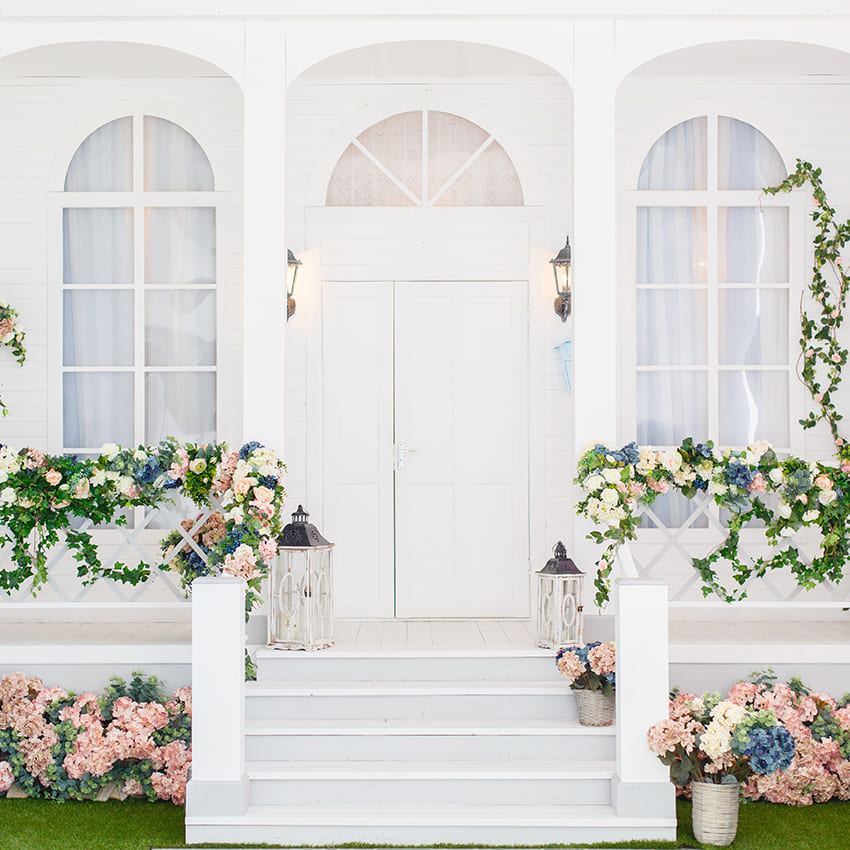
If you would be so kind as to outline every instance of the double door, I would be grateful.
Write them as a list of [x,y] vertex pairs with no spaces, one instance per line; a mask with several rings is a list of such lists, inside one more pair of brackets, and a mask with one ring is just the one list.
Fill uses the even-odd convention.
[[528,616],[527,284],[516,282],[326,282],[323,287],[323,527],[335,542],[335,612],[338,617],[460,618]]

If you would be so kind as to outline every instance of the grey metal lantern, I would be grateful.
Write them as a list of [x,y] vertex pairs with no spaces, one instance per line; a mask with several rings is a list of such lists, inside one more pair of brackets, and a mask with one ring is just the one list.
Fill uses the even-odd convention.
[[276,648],[314,650],[330,647],[333,642],[332,555],[334,544],[325,539],[314,525],[308,522],[309,515],[300,504],[292,516],[292,522],[286,526],[278,540],[279,550],[271,569],[271,612],[269,620],[269,645]]
[[571,250],[569,236],[567,236],[565,244],[556,257],[549,261],[553,268],[555,281],[556,297],[554,301],[554,310],[564,323],[570,315],[572,310]]
[[538,647],[557,648],[567,645],[579,645],[583,643],[583,586],[584,574],[567,555],[563,542],[559,541],[553,549],[554,555],[538,573],[538,614],[537,637]]

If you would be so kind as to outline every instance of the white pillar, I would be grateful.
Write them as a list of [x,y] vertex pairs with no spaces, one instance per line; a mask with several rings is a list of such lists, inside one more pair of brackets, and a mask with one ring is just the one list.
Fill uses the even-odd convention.
[[615,25],[611,20],[577,20],[575,24],[574,115],[574,236],[573,242],[574,274],[574,387],[575,445],[578,456],[585,444],[592,441],[613,443],[616,437],[617,339],[616,263],[618,206],[615,183]]
[[616,627],[615,638],[617,657],[616,683],[617,773],[614,785],[614,807],[619,816],[638,816],[675,817],[675,791],[669,779],[669,771],[648,748],[647,733],[650,726],[666,717],[668,712],[668,624],[667,585],[661,581],[620,577],[615,581]]
[[245,440],[258,440],[283,455],[285,426],[284,405],[286,311],[285,159],[286,55],[285,27],[279,22],[257,20],[245,23],[244,131],[244,315],[243,436]]
[[245,767],[244,653],[245,649],[245,581],[241,578],[222,576],[196,579],[192,586],[192,681],[193,697],[191,779],[187,786],[186,816],[218,814],[242,814],[248,806],[248,782]]

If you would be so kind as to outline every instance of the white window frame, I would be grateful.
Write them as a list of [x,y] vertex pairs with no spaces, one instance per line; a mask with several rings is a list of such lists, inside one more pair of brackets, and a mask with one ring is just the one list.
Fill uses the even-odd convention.
[[[229,313],[229,291],[222,278],[223,258],[229,242],[225,235],[233,232],[231,193],[219,191],[144,191],[143,119],[145,115],[165,118],[196,138],[216,174],[216,170],[208,149],[179,121],[160,115],[156,109],[118,110],[111,118],[99,114],[90,132],[117,118],[133,117],[133,190],[124,192],[76,192],[56,191],[48,193],[48,270],[49,292],[47,316],[48,346],[48,452],[70,453],[96,450],[100,447],[64,447],[63,394],[63,373],[77,371],[133,372],[134,376],[134,444],[145,444],[145,373],[149,371],[216,372],[216,440],[239,433],[240,412],[223,400],[231,394],[237,379],[233,373],[234,341],[231,326],[224,315]],[[103,290],[132,290],[134,299],[134,364],[122,367],[65,367],[63,360],[63,293],[67,290],[93,288],[87,285],[65,285],[63,275],[63,210],[71,208],[120,208],[133,210],[133,251],[134,281],[132,286],[120,284],[94,287]],[[177,208],[181,207],[214,208],[215,214],[216,282],[212,284],[161,285],[144,283],[144,208]],[[180,367],[147,367],[145,363],[145,294],[147,290],[213,290],[216,294],[216,364],[212,366]],[[65,165],[63,178],[77,145]]]
[[[630,188],[623,192],[622,203],[623,220],[620,364],[621,368],[620,421],[623,440],[635,439],[637,432],[637,376],[640,371],[700,371],[702,366],[638,366],[636,314],[637,306],[637,208],[642,207],[693,207],[706,209],[706,284],[641,284],[639,289],[703,289],[707,291],[708,375],[708,433],[691,435],[698,441],[711,439],[719,446],[719,374],[724,371],[787,371],[789,446],[776,446],[777,451],[800,454],[804,447],[803,431],[796,421],[802,417],[804,405],[804,389],[796,377],[795,365],[798,353],[800,281],[805,277],[804,261],[805,210],[800,196],[793,193],[767,197],[759,190],[718,190],[717,128],[718,118],[730,114],[721,110],[700,113],[707,116],[707,190],[641,190]],[[718,212],[721,207],[788,208],[789,239],[788,250],[789,281],[779,283],[759,283],[757,289],[785,289],[788,294],[788,320],[787,329],[789,362],[785,365],[720,365],[719,360],[719,334],[718,295],[721,289],[753,289],[754,283],[720,283],[718,279]],[[626,176],[626,186],[637,187],[639,170],[651,146],[641,158],[636,172]],[[746,117],[735,113],[736,120],[747,121]],[[674,120],[664,130],[674,127],[678,122]],[[746,122],[757,128],[757,122]]]

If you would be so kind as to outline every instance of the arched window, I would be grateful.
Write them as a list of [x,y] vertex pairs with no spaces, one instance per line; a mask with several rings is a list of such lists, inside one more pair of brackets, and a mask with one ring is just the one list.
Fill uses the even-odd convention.
[[792,357],[789,328],[789,207],[781,199],[763,204],[760,189],[782,182],[787,173],[778,151],[760,131],[739,119],[723,116],[702,116],[677,124],[655,142],[642,164],[636,194],[636,430],[639,443],[675,447],[687,436],[740,448],[761,438],[787,450],[790,437],[789,374]]
[[140,114],[118,118],[96,129],[80,145],[67,168],[62,203],[62,444],[66,452],[94,452],[106,441],[128,445],[156,442],[166,435],[203,442],[215,439],[217,427],[216,240],[216,202],[211,164],[197,141],[181,127],[162,118]]
[[519,206],[523,204],[522,188],[514,166],[501,145],[483,128],[459,116],[439,111],[419,110],[394,115],[366,129],[347,147],[337,163],[328,185],[326,200],[327,206]]

